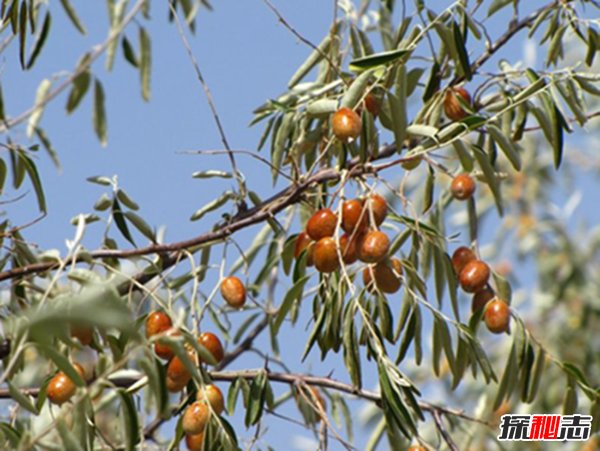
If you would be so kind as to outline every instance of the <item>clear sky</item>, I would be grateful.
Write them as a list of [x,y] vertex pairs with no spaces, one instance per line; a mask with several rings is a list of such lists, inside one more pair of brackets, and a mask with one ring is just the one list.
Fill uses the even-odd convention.
[[[39,155],[39,167],[48,199],[48,217],[25,231],[27,238],[45,248],[56,248],[65,253],[65,239],[73,237],[74,229],[68,221],[80,212],[92,212],[92,206],[104,191],[102,187],[85,182],[85,178],[96,175],[118,175],[120,186],[141,205],[140,214],[153,226],[167,226],[166,241],[182,240],[202,233],[218,220],[221,212],[210,214],[198,223],[188,220],[194,211],[233,185],[231,181],[191,179],[194,171],[218,168],[229,169],[225,156],[202,157],[177,153],[187,149],[223,149],[204,95],[174,25],[167,24],[167,8],[159,2],[152,2],[152,21],[142,23],[149,28],[152,40],[152,96],[150,104],[141,100],[138,72],[123,60],[120,49],[112,74],[105,71],[103,58],[93,66],[93,72],[104,84],[107,100],[109,145],[102,149],[94,134],[91,120],[92,98],[89,94],[71,118],[65,112],[66,95],[62,96],[47,107],[41,123],[59,153],[63,169],[58,172],[44,154]],[[254,108],[284,91],[290,76],[311,51],[279,23],[261,0],[227,1],[214,0],[214,12],[199,11],[196,36],[189,36],[193,50],[213,95],[230,144],[235,149],[254,150],[263,128],[248,126]],[[54,8],[52,33],[34,69],[25,75],[19,70],[16,48],[1,61],[0,74],[7,111],[15,115],[32,105],[35,91],[42,78],[72,69],[83,52],[105,39],[108,26],[105,2],[74,2],[89,33],[85,38],[79,35],[56,4]],[[308,315],[304,314],[294,330],[283,332],[280,337],[285,360],[292,370],[323,375],[333,372],[334,377],[346,381],[345,370],[339,358],[330,355],[324,364],[320,362],[319,353],[314,349],[303,365],[300,361],[305,342]],[[293,27],[312,42],[318,43],[328,31],[332,18],[332,3],[322,0],[280,1],[274,2]],[[278,450],[296,446],[295,435],[303,433],[303,429],[268,415],[266,443]],[[269,171],[254,160],[239,156],[238,160],[250,188],[266,198],[273,192]],[[24,200],[6,207],[17,224],[32,221],[36,215],[35,197],[31,191]],[[99,221],[88,228],[85,243],[92,250],[101,244],[105,225]],[[237,360],[232,368],[261,367],[262,361],[253,355]],[[245,430],[242,417],[236,415],[232,421],[241,439],[252,437],[254,430]],[[365,388],[374,388],[376,379],[375,366],[366,364]],[[260,228],[254,227],[235,236],[243,244],[247,244]],[[127,27],[127,34],[137,47],[137,24]],[[357,446],[360,450],[368,436],[357,426]],[[297,417],[290,401],[282,413]],[[24,129],[19,129],[14,136],[25,141]],[[515,48],[516,58],[521,58],[520,42]],[[263,339],[257,345],[268,350],[268,342]],[[311,299],[305,299],[305,310],[310,310]],[[230,251],[229,259],[232,263],[238,256]],[[171,424],[161,430],[169,436]],[[146,240],[136,235],[139,245]],[[206,281],[214,283],[216,273]],[[202,288],[207,293],[210,285]]]

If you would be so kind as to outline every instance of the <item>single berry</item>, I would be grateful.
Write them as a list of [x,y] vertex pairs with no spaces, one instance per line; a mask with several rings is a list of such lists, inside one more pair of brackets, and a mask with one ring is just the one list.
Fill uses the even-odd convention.
[[358,245],[357,250],[358,258],[365,263],[376,263],[382,260],[386,256],[389,249],[390,243],[389,239],[385,233],[380,231],[371,231],[361,236],[357,244]]
[[[157,356],[165,360],[169,360],[174,357],[174,353],[170,344],[161,341],[160,337],[156,343],[155,342],[154,349]],[[168,337],[172,338],[181,335],[181,332],[175,328],[171,328],[162,333],[163,337]]]
[[221,342],[218,337],[214,334],[209,332],[205,332],[200,335],[198,339],[198,343],[208,350],[212,355],[217,363],[221,362],[224,357],[224,350]]
[[354,111],[346,107],[342,107],[332,115],[332,127],[333,133],[340,141],[348,143],[353,141],[360,135],[362,127],[362,122],[360,116]]
[[329,273],[338,269],[340,265],[339,259],[337,253],[337,247],[335,239],[331,237],[326,237],[321,239],[316,243],[313,256],[316,269],[320,272]]
[[210,405],[212,409],[217,415],[221,415],[224,410],[224,398],[222,392],[216,385],[212,384],[208,384],[200,388],[197,393],[196,397],[197,401],[206,402]]
[[236,308],[241,308],[244,304],[246,300],[246,289],[242,281],[238,277],[230,276],[223,279],[220,289],[223,298],[231,307]]
[[206,403],[197,401],[188,406],[184,413],[182,421],[182,428],[186,434],[198,434],[204,431],[210,416],[210,411]]
[[476,260],[476,255],[469,247],[461,246],[454,251],[451,258],[453,267],[456,274],[459,275],[465,265],[471,261]]
[[[189,381],[189,379],[187,380],[182,379],[178,380],[170,379],[172,378],[168,377],[166,379],[166,384],[167,390],[171,393],[175,393],[179,392],[184,389]],[[191,380],[191,376],[190,374],[190,378]]]
[[306,231],[313,240],[317,241],[325,237],[330,237],[334,234],[337,222],[337,216],[328,207],[315,212],[308,221],[306,227]]
[[351,237],[347,234],[343,234],[340,238],[340,247],[342,254],[342,259],[345,264],[351,264],[358,260],[357,252],[357,248],[358,236]]
[[373,194],[366,200],[365,204],[366,212],[369,217],[370,222],[370,214],[372,213],[375,224],[377,226],[381,225],[385,219],[387,215],[388,207],[387,202],[384,197],[378,194]]
[[359,233],[365,230],[368,224],[368,212],[363,210],[363,203],[357,199],[353,199],[344,202],[342,206],[342,216],[341,227],[346,233],[351,234],[355,232],[355,231]]
[[[180,386],[182,389],[189,382],[191,378],[191,374],[183,362],[178,356],[174,356],[168,363],[166,373],[167,379],[174,383],[174,385]],[[195,361],[195,357],[194,353],[188,351],[188,355],[189,359],[193,362]],[[179,391],[178,389],[173,391]]]
[[366,95],[364,101],[364,105],[369,112],[374,116],[378,116],[381,110],[381,106],[380,102],[375,95],[371,92]]
[[85,346],[89,346],[92,342],[93,338],[93,329],[88,326],[71,326],[71,337],[78,339],[81,344]]
[[[47,397],[51,403],[60,405],[69,400],[75,393],[77,386],[64,372],[60,371],[54,375],[48,383],[46,391]],[[85,379],[85,373],[83,367],[77,363],[73,363],[73,367],[81,377]]]
[[471,176],[467,174],[460,174],[455,177],[452,181],[450,189],[452,194],[455,199],[460,200],[466,200],[470,198],[475,191],[476,187],[475,182]]
[[185,439],[186,446],[189,451],[204,451],[204,439],[205,433],[200,433],[198,434],[186,434]]
[[465,110],[460,101],[459,100],[459,96],[466,104],[471,105],[471,97],[467,90],[461,87],[456,87],[446,91],[444,99],[444,112],[449,119],[453,121],[458,121],[468,116],[469,112]]
[[509,330],[510,318],[510,307],[503,301],[497,299],[489,302],[486,307],[484,313],[484,320],[487,327],[490,332],[497,334],[505,333]]
[[309,236],[306,232],[301,232],[298,236],[296,240],[294,255],[297,260],[306,248],[307,252],[306,265],[310,267],[314,265],[313,257],[314,247],[314,242]]
[[424,446],[417,445],[413,445],[409,447],[407,451],[426,451],[426,448],[422,447]]
[[166,331],[172,327],[172,322],[170,318],[167,314],[162,311],[154,311],[149,314],[146,320],[145,327],[145,332],[147,338]]
[[490,275],[490,268],[486,263],[480,260],[473,260],[466,264],[459,275],[459,282],[463,290],[468,293],[474,293],[482,289],[488,282]]
[[[391,294],[396,292],[400,289],[401,283],[402,268],[400,260],[394,257],[390,262],[382,261],[371,267],[366,267],[363,271],[363,282],[365,287],[372,288],[377,287],[381,292]],[[373,287],[372,283],[373,279],[375,281]]]
[[489,285],[486,285],[485,287],[475,293],[472,298],[472,314],[483,308],[490,301],[495,298],[495,293]]

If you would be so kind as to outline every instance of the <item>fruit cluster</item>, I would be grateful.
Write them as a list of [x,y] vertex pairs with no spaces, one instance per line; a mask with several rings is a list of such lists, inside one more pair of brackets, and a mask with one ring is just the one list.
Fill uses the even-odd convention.
[[[339,269],[342,264],[351,264],[359,260],[369,265],[363,270],[363,283],[371,290],[378,289],[386,294],[396,292],[400,287],[401,264],[399,259],[387,259],[390,246],[389,236],[378,228],[386,218],[388,209],[387,201],[380,195],[374,194],[364,199],[351,199],[342,203],[340,217],[329,208],[324,208],[313,214],[307,222],[305,230],[298,235],[295,248],[295,257],[299,258],[306,251],[306,263],[309,267],[314,265],[319,272],[330,273]],[[338,223],[344,232],[338,240],[335,236]]]
[[[221,390],[216,386],[211,384],[202,386],[197,392],[196,401],[189,405],[184,412],[182,420],[182,426],[186,436],[186,444],[190,450],[202,450],[204,438],[204,430],[212,414],[219,415],[224,411],[224,400]],[[155,353],[161,358],[168,361],[166,375],[166,387],[171,392],[178,392],[187,386],[192,376],[185,364],[174,352],[170,344],[164,343],[159,338],[154,345]],[[147,339],[159,334],[165,337],[182,335],[180,331],[174,328],[170,317],[162,311],[154,311],[146,319],[146,333]],[[198,338],[198,343],[212,355],[215,364],[221,362],[224,356],[224,351],[221,342],[217,336],[208,332],[202,332]],[[230,305],[242,306],[245,300],[245,288],[241,297],[239,292],[237,282],[231,278],[227,278],[228,282],[221,286],[224,297]],[[202,359],[191,346],[186,348],[190,362],[203,363],[212,363]]]
[[483,261],[478,259],[473,251],[467,247],[461,246],[455,250],[451,258],[453,267],[457,275],[461,288],[468,293],[473,293],[472,304],[472,314],[484,308],[483,318],[487,327],[491,332],[499,334],[509,331],[510,317],[510,308],[506,302],[497,298],[495,293],[488,283],[491,272],[489,266]]

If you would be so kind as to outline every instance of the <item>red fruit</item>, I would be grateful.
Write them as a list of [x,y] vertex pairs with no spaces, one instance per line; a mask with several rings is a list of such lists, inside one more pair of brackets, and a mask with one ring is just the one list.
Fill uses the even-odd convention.
[[462,288],[465,292],[472,293],[479,291],[487,284],[490,276],[490,268],[486,263],[480,260],[473,260],[466,264],[459,275],[459,282]]
[[307,248],[307,254],[306,265],[310,267],[314,265],[313,257],[314,247],[314,242],[309,236],[306,232],[301,232],[298,236],[296,242],[294,254],[295,258],[298,259],[303,251]]
[[461,87],[456,87],[446,91],[444,99],[444,112],[449,119],[453,121],[458,121],[468,116],[469,114],[463,107],[457,97],[461,97],[464,102],[470,105],[471,103],[471,97],[467,90]]
[[389,239],[385,233],[380,231],[370,231],[363,235],[358,242],[357,252],[360,260],[366,263],[376,263],[384,259],[389,249],[390,243]]
[[347,143],[355,140],[360,135],[362,127],[362,122],[360,116],[354,111],[348,108],[344,107],[334,113],[332,119],[332,126],[333,134],[340,140]]
[[369,210],[372,212],[373,218],[375,221],[375,225],[378,226],[382,224],[385,219],[387,215],[388,207],[387,202],[383,196],[377,194],[373,194],[366,200],[365,204],[366,212],[369,217],[370,222],[370,215]]
[[[174,357],[174,353],[170,345],[166,343],[162,343],[159,337],[159,341],[155,343],[154,348],[155,352],[157,356],[165,360],[169,360]],[[163,336],[168,337],[175,337],[181,335],[181,333],[177,328],[172,328],[163,332]]]
[[221,390],[217,386],[212,384],[208,384],[198,390],[196,397],[197,401],[204,402],[208,402],[213,410],[217,415],[221,415],[224,410],[224,398]]
[[358,258],[357,253],[357,249],[358,235],[351,239],[348,234],[343,234],[340,238],[340,247],[342,254],[342,259],[345,264],[351,264],[355,262]]
[[204,451],[204,433],[200,433],[198,434],[186,434],[185,439],[186,446],[189,451]]
[[355,231],[359,233],[365,230],[368,224],[368,212],[363,210],[363,203],[357,199],[353,199],[344,202],[342,206],[342,217],[341,226],[344,231],[349,234],[353,234]]
[[330,237],[334,234],[337,222],[337,216],[327,207],[316,212],[308,221],[306,227],[306,231],[313,240],[317,241],[325,237]]
[[[51,403],[60,405],[69,400],[74,394],[77,387],[73,381],[63,372],[60,371],[54,375],[49,382],[46,389],[47,397]],[[85,373],[81,365],[74,363],[73,367],[81,377],[85,379]]]
[[321,239],[316,243],[313,256],[316,269],[320,272],[329,273],[339,269],[340,263],[337,253],[337,247],[335,239],[331,237],[326,237]]
[[[174,387],[180,387],[179,390],[174,388],[174,389],[169,391],[180,391],[189,382],[191,378],[191,374],[183,362],[179,357],[175,356],[169,361],[166,372],[167,380],[172,382]],[[194,353],[188,351],[188,356],[193,363],[195,361],[194,357]]]
[[474,253],[469,247],[461,246],[455,250],[451,258],[453,267],[456,274],[459,275],[462,270],[467,263],[473,260],[476,260],[476,257]]
[[390,294],[396,292],[400,289],[401,283],[402,268],[400,260],[395,257],[388,262],[382,261],[371,267],[366,267],[363,271],[363,282],[365,287],[369,287],[374,279],[376,288],[380,290],[381,292]]
[[231,307],[236,308],[241,308],[244,304],[246,300],[246,289],[244,285],[240,279],[234,276],[230,276],[223,279],[221,283],[221,294],[223,298]]
[[467,200],[472,196],[475,191],[476,187],[475,182],[471,176],[467,174],[460,174],[455,177],[452,181],[450,189],[452,194],[455,199],[460,200]]
[[222,361],[224,357],[224,350],[221,342],[218,337],[214,334],[209,332],[203,332],[198,339],[198,343],[208,350],[212,355],[216,361],[218,363]]
[[182,427],[185,433],[190,435],[203,433],[210,417],[210,411],[206,403],[197,401],[188,406],[184,413],[182,421]]
[[364,104],[367,110],[374,116],[378,116],[381,110],[381,106],[379,101],[375,95],[372,93],[368,93],[370,94],[367,94],[364,100]]
[[427,451],[425,450],[427,449],[422,446],[417,445],[413,445],[408,448],[408,451]]
[[71,326],[71,337],[78,339],[81,344],[85,346],[89,346],[93,339],[93,328],[86,326]]
[[485,323],[489,331],[496,334],[504,333],[508,331],[510,322],[510,307],[503,301],[496,299],[488,303],[485,309],[484,318]]
[[[167,376],[166,381],[166,386],[169,392],[174,393],[179,392],[184,389],[189,381],[189,379],[187,380],[182,379],[180,380],[174,380]],[[191,380],[191,376],[190,374],[190,378]]]
[[495,293],[488,284],[482,289],[478,291],[473,295],[472,300],[472,314],[483,308],[490,301],[495,298]]
[[146,337],[149,338],[154,335],[164,332],[172,327],[172,322],[169,316],[165,313],[161,311],[154,311],[149,314],[146,320],[145,327]]

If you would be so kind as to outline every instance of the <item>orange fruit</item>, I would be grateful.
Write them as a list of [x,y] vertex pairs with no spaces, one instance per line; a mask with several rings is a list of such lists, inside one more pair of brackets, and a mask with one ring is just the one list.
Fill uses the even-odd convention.
[[333,134],[341,141],[347,143],[354,141],[361,133],[362,123],[360,116],[354,111],[346,107],[342,107],[332,115],[332,126]]
[[328,208],[323,208],[312,215],[308,221],[306,227],[306,232],[308,233],[309,237],[316,241],[320,240],[321,238],[333,236],[336,228],[337,220],[337,216]]
[[223,279],[220,289],[223,298],[231,307],[236,308],[241,308],[244,304],[246,300],[246,289],[242,281],[238,277],[230,276]]

